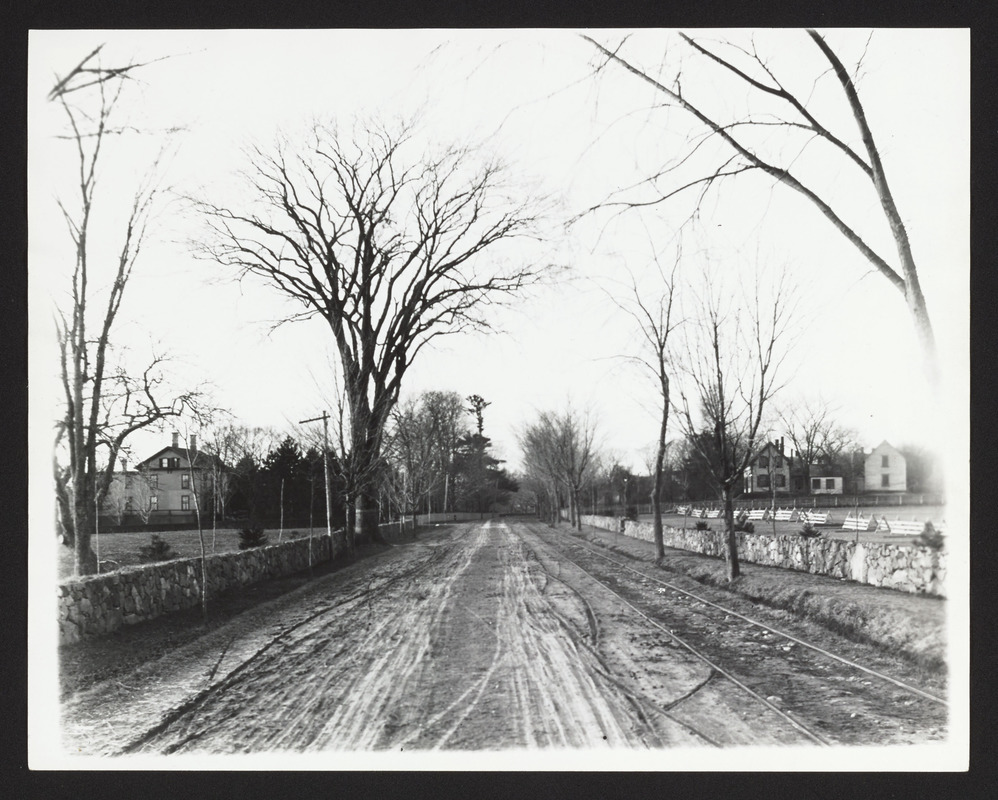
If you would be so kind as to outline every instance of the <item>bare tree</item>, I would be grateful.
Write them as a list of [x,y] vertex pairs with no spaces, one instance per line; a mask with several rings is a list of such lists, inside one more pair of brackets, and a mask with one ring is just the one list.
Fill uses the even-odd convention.
[[[200,252],[243,275],[255,275],[304,308],[290,320],[320,316],[327,322],[337,346],[350,416],[350,454],[356,475],[367,476],[380,457],[385,426],[406,372],[421,349],[438,336],[471,328],[488,329],[483,307],[515,294],[540,276],[539,266],[485,261],[483,256],[498,250],[505,241],[535,235],[537,202],[506,180],[506,171],[496,160],[482,159],[469,148],[449,147],[431,155],[415,140],[413,124],[390,126],[372,123],[357,126],[353,137],[343,137],[335,126],[316,124],[305,141],[294,148],[284,140],[269,154],[255,148],[250,159],[250,207],[240,208],[199,202],[211,230]],[[376,485],[365,476],[356,488],[357,532],[367,538],[378,538]]]
[[[207,557],[202,517],[200,497],[204,489],[198,485],[204,474],[200,468],[203,462],[211,460],[199,453],[196,447],[195,441],[190,432],[191,429],[189,425],[184,435],[188,475],[192,491],[199,540],[201,575],[201,606],[202,620],[207,618],[209,592],[208,580]],[[200,419],[195,419],[194,424],[200,427],[209,422],[209,418],[207,414]]]
[[[356,506],[360,485],[374,486],[377,478],[384,475],[382,458],[371,460],[355,458],[352,448],[352,419],[347,394],[340,379],[341,369],[331,365],[332,386],[324,398],[332,403],[332,413],[325,421],[321,432],[315,427],[299,425],[296,429],[299,440],[309,442],[324,454],[324,465],[327,509],[332,509],[331,484],[333,471],[331,464],[334,457],[340,481],[344,506],[344,520],[345,542],[348,551],[352,552],[354,548]],[[329,437],[329,426],[332,422],[331,441]],[[312,422],[323,418],[321,414]]]
[[836,424],[833,416],[834,410],[828,401],[820,397],[815,397],[798,400],[783,409],[780,416],[787,438],[789,438],[801,466],[806,494],[811,494],[811,467],[820,460],[827,464],[832,464],[837,460],[842,451],[853,439],[851,432]]
[[656,254],[655,260],[657,284],[651,292],[641,291],[632,273],[628,300],[613,299],[620,309],[631,316],[637,325],[641,335],[642,353],[628,357],[649,373],[659,394],[660,412],[653,473],[654,479],[652,498],[654,541],[658,563],[664,558],[664,545],[662,515],[662,493],[665,476],[668,444],[667,433],[670,405],[670,381],[672,370],[670,359],[669,337],[675,327],[672,316],[676,282],[675,278],[681,255],[679,251],[668,275]]
[[[140,63],[104,67],[99,46],[63,77],[58,78],[48,97],[64,110],[69,129],[64,138],[72,144],[76,153],[75,198],[59,200],[59,206],[74,247],[75,259],[68,304],[56,311],[57,336],[61,357],[60,374],[64,397],[64,410],[57,424],[57,453],[63,445],[68,453],[68,467],[57,470],[57,495],[63,539],[73,544],[75,572],[80,576],[97,571],[97,559],[89,544],[97,523],[96,509],[105,499],[121,447],[131,434],[178,413],[197,398],[197,392],[179,392],[165,397],[163,358],[155,354],[146,368],[135,371],[114,362],[111,343],[114,327],[133,271],[147,237],[150,217],[159,193],[156,162],[135,189],[120,229],[120,241],[111,276],[91,269],[93,248],[90,235],[94,220],[102,211],[98,194],[100,169],[109,139],[126,131],[114,123],[115,110],[125,85]],[[98,287],[106,283],[110,288],[103,295]],[[117,185],[112,189],[119,193],[128,189]]]
[[536,422],[526,427],[518,437],[528,472],[546,486],[555,507],[553,511],[555,524],[560,511],[558,485],[563,486],[569,502],[570,525],[581,529],[581,491],[593,477],[597,464],[596,453],[596,421],[589,412],[580,414],[569,406],[564,413],[541,412]]
[[151,516],[151,498],[156,491],[151,484],[148,477],[143,470],[138,470],[131,476],[132,482],[131,486],[132,506],[133,510],[143,524],[148,523]]
[[443,476],[443,493],[439,509],[444,512],[453,509],[455,478],[455,454],[460,440],[469,432],[465,423],[463,401],[458,393],[450,391],[430,391],[423,394],[423,403],[430,420],[435,442],[434,449],[434,461],[437,474]]
[[794,310],[795,298],[784,271],[767,299],[763,297],[758,276],[743,299],[719,284],[707,272],[703,292],[693,294],[698,314],[688,316],[680,338],[682,345],[673,360],[683,373],[674,405],[679,423],[692,449],[705,466],[724,505],[724,519],[727,536],[726,551],[729,581],[739,576],[737,542],[734,530],[733,498],[762,439],[764,412],[779,387],[779,372],[788,352],[789,326]]
[[435,427],[436,420],[431,407],[432,397],[422,396],[398,403],[392,412],[386,439],[385,455],[389,465],[387,488],[403,514],[412,513],[414,525],[419,503],[427,497],[441,480],[441,475],[437,468],[437,431]]
[[218,520],[225,520],[228,501],[235,488],[233,468],[240,454],[240,444],[241,436],[239,427],[230,422],[223,422],[221,412],[201,426],[198,436],[201,444],[199,450],[203,457],[202,469],[203,481],[209,493],[202,492],[204,504],[211,507],[212,540],[211,553],[215,552]]
[[121,525],[127,513],[132,510],[131,479],[125,472],[113,476],[108,488],[102,507],[114,521],[116,525]]
[[[619,55],[623,45],[613,49],[583,35],[606,59],[626,69],[666,99],[666,105],[685,109],[705,130],[707,135],[691,142],[690,151],[649,179],[658,196],[639,206],[662,202],[690,188],[700,188],[699,206],[709,188],[727,178],[755,171],[769,175],[776,184],[792,189],[819,211],[834,227],[905,299],[924,357],[927,375],[933,388],[938,388],[938,366],[934,336],[906,228],[893,196],[878,148],[852,76],[821,34],[809,29],[807,33],[829,68],[805,82],[809,89],[796,93],[787,87],[801,79],[800,75],[778,76],[752,42],[748,49],[728,43],[711,48],[685,34],[679,34],[692,53],[706,60],[705,67],[716,66],[733,81],[733,92],[758,102],[761,112],[734,119],[722,119],[706,111],[708,96],[695,100],[684,90],[682,69],[677,71],[669,83]],[[877,251],[873,243],[875,234],[863,234],[846,221],[848,209],[835,206],[830,186],[815,186],[800,168],[799,155],[814,142],[822,144],[825,163],[839,163],[843,171],[854,170],[865,182],[880,205],[882,219],[897,251],[896,259]],[[816,85],[826,74],[833,75],[856,130],[831,131],[807,105]],[[694,153],[705,150],[705,142],[714,136],[726,145],[731,155],[695,178],[664,186],[663,181],[687,166]],[[780,150],[776,141],[789,145],[786,156],[769,155]],[[861,147],[848,143],[858,131]]]
[[557,447],[555,431],[550,414],[544,414],[538,421],[527,426],[517,434],[523,458],[523,466],[530,486],[531,482],[539,500],[543,498],[550,516],[550,526],[559,523],[561,506],[559,489],[561,478],[556,452]]

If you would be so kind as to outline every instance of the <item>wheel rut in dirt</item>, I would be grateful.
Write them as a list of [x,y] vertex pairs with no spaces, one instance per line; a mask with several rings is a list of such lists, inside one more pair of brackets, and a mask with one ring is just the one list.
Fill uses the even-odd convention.
[[[66,705],[67,736],[81,752],[127,754],[468,750],[555,748],[654,748],[806,743],[800,731],[689,652],[560,551],[565,544],[537,525],[493,522],[444,528],[307,585],[252,616],[210,633],[203,642],[122,678],[129,691],[97,686]],[[669,599],[639,586],[621,588],[637,603],[636,594],[651,594],[659,607]],[[688,614],[683,604],[671,603],[671,614]],[[709,635],[744,637],[733,628]]]

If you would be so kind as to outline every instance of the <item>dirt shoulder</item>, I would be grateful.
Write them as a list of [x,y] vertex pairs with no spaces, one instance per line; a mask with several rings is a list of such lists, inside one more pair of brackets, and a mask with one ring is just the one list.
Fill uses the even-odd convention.
[[[779,609],[819,624],[853,640],[885,648],[902,655],[916,665],[931,671],[946,671],[946,601],[936,598],[910,594],[807,573],[740,562],[741,575],[732,585],[727,582],[725,562],[721,559],[666,547],[662,572],[685,576],[702,584],[726,590],[775,609]],[[646,562],[654,561],[654,544],[583,525],[582,537],[628,558]],[[569,531],[567,524],[558,527]]]

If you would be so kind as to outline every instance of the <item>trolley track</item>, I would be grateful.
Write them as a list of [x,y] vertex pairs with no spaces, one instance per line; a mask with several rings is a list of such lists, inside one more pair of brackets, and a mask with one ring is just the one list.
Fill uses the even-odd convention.
[[642,748],[914,743],[939,738],[929,727],[945,728],[945,705],[901,688],[917,681],[883,682],[849,664],[864,665],[865,646],[836,652],[836,637],[791,621],[787,637],[762,610],[756,615],[746,600],[663,580],[580,539],[531,523],[489,523],[454,528],[320,579],[177,652],[176,658],[153,661],[130,676],[128,691],[97,683],[68,708],[78,752],[108,755],[342,750],[468,750],[481,748],[608,747]]
[[702,605],[692,607],[693,611],[705,616],[710,615],[705,607],[739,619],[751,625],[806,648],[816,653],[890,684],[930,702],[943,706],[948,708],[948,701],[942,697],[872,668],[866,666],[792,634],[714,602],[707,598],[671,582],[637,569],[609,556],[573,537],[570,545],[581,549],[609,564],[685,596]]
[[[645,609],[636,611],[665,621],[670,633],[697,642],[701,648],[717,654],[717,661],[739,665],[729,669],[754,671],[761,694],[770,695],[766,680],[758,679],[761,663],[775,664],[774,673],[783,673],[772,692],[788,707],[815,705],[804,689],[795,686],[799,674],[803,685],[833,687],[831,704],[841,703],[854,709],[845,727],[856,725],[854,718],[866,719],[866,727],[885,725],[892,719],[900,727],[945,728],[947,704],[944,698],[856,661],[720,604],[686,588],[625,564],[567,533],[554,536],[548,528],[527,527],[542,542],[606,587]],[[737,649],[720,643],[737,624],[749,626],[762,641],[747,634]],[[908,700],[897,694],[897,689],[907,695]],[[842,719],[830,727],[842,727]],[[786,642],[782,647],[773,643],[779,640]],[[649,584],[658,590],[649,594]]]
[[[559,557],[570,563],[615,597],[617,601],[643,620],[648,625],[665,634],[680,647],[708,666],[711,671],[706,681],[693,689],[686,696],[676,699],[665,709],[656,709],[675,719],[670,711],[696,693],[716,675],[724,678],[757,703],[766,708],[769,712],[788,724],[806,738],[817,745],[828,746],[834,743],[818,731],[806,725],[798,719],[758,693],[704,652],[628,600],[625,596],[610,586],[601,578],[583,566],[576,560],[559,551]],[[697,734],[716,746],[702,731],[696,730]]]

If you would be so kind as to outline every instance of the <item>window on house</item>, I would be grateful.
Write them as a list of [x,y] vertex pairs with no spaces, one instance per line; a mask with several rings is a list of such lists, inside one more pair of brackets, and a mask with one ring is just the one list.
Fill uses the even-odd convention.
[[160,459],[160,468],[161,468],[165,469],[169,467],[169,463],[170,459],[165,457],[164,457]]
[[812,490],[820,490],[821,486],[821,478],[813,478],[811,482],[812,486]]
[[887,473],[881,475],[881,488],[888,488],[890,485],[890,475]]
[[889,468],[889,456],[887,455],[882,455],[882,468]]
[[828,478],[825,482],[825,488],[831,490],[835,488],[835,478]]
[[151,511],[158,511],[158,496],[151,496],[149,499],[149,507]]
[[775,468],[779,469],[783,467],[783,458],[781,457],[777,457],[775,458],[775,462],[774,464]]
[[190,495],[181,495],[181,510],[190,510]]
[[159,475],[150,475],[148,478],[150,488],[157,489],[159,486]]
[[181,476],[181,488],[186,490],[190,490],[190,477],[189,473],[183,473]]
[[764,468],[768,468],[769,464],[769,457],[765,456],[760,456],[758,460],[759,467]]
[[785,488],[786,484],[786,477],[783,473],[776,474],[776,488]]
[[768,488],[770,484],[770,478],[768,474],[757,475],[757,484],[759,488]]

